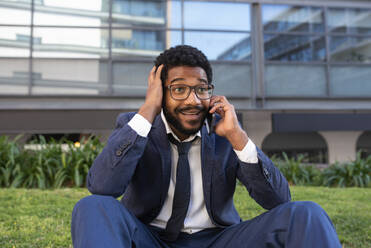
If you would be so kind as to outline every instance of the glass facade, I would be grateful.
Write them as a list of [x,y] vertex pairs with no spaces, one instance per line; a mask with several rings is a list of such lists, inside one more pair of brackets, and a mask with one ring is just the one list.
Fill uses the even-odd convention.
[[273,96],[288,97],[322,97],[326,96],[326,53],[325,24],[325,20],[324,9],[319,7],[282,5],[262,5],[262,20],[264,43],[265,81],[265,93],[267,97]]
[[[0,0],[0,95],[68,95],[145,96],[147,76],[155,57],[165,49],[180,44],[188,44],[197,47],[205,53],[212,62],[215,72],[216,93],[238,98],[252,99],[256,96],[266,99],[298,97],[311,98],[371,98],[371,15],[371,7],[335,7],[306,2],[305,6],[285,4],[275,3],[269,4],[252,1],[142,0]],[[261,70],[264,76],[256,77]]]

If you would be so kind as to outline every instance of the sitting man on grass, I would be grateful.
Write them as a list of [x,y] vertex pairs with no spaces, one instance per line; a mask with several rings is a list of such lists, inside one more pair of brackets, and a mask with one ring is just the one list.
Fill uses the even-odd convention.
[[[97,157],[88,174],[87,186],[92,195],[82,199],[76,205],[73,211],[71,229],[74,248],[113,247],[152,247],[196,248],[209,247],[219,248],[230,247],[282,247],[301,248],[341,247],[332,222],[320,206],[312,202],[290,202],[290,193],[288,183],[282,174],[253,142],[239,125],[233,105],[223,96],[213,95],[212,69],[205,55],[196,48],[184,45],[168,49],[158,56],[148,78],[148,87],[145,102],[136,113],[124,113],[118,117],[116,127],[101,154]],[[232,202],[237,179],[244,185],[252,198],[268,211],[250,220],[242,222]],[[114,198],[124,195],[120,202]]]

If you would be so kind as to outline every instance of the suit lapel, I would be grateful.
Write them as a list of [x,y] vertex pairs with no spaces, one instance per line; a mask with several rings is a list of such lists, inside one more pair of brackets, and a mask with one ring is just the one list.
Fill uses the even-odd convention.
[[160,115],[157,115],[151,130],[150,135],[154,142],[154,144],[160,155],[161,159],[161,164],[163,179],[162,177],[163,183],[163,189],[161,193],[161,203],[162,205],[166,197],[170,181],[171,165],[171,153],[170,144],[167,136],[165,127]]
[[215,135],[209,135],[208,133],[205,125],[203,125],[201,132],[202,137],[201,150],[202,175],[203,185],[204,196],[207,210],[211,218],[211,216],[210,206],[211,186],[213,167],[214,162],[213,161],[215,149]]

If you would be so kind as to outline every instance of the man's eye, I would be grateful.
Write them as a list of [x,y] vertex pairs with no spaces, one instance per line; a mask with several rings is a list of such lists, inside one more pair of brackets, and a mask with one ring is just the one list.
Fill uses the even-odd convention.
[[208,92],[208,87],[199,87],[198,90],[199,93],[204,93]]
[[177,94],[185,92],[186,88],[184,87],[174,87],[173,89],[174,93],[178,93]]

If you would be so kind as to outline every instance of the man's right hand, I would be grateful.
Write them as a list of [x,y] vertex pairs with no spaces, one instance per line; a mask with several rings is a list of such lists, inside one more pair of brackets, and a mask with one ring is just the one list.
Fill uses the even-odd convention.
[[145,118],[152,124],[154,119],[161,111],[162,106],[163,90],[161,78],[161,72],[163,68],[163,65],[160,65],[156,71],[156,66],[153,67],[149,75],[148,80],[148,85],[145,102],[140,108],[138,112],[138,114],[139,114]]

